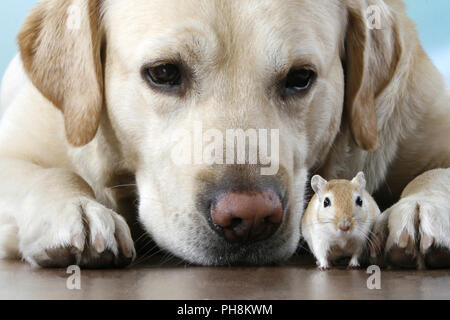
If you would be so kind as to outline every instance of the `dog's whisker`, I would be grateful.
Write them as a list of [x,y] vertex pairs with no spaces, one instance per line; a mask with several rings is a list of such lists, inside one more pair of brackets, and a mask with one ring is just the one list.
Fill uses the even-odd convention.
[[[153,250],[159,246],[156,245],[154,246],[148,250],[141,256],[136,260],[134,262],[132,265],[135,266],[144,262],[150,259],[157,254],[163,251],[162,249],[159,249],[152,253]],[[153,253],[150,255],[148,254]]]
[[127,187],[137,187],[137,184],[121,184],[123,185],[118,185],[110,187],[110,189],[113,189]]
[[135,244],[142,240],[143,238],[144,240],[146,235],[147,237],[147,235],[144,231],[134,242]]

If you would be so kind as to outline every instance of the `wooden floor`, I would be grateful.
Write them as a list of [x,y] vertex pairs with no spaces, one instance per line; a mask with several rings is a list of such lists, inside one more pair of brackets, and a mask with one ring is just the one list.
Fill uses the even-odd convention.
[[67,290],[67,280],[70,276],[65,269],[36,269],[23,262],[0,260],[0,299],[166,299],[170,300],[177,299],[189,300],[194,299],[296,299],[450,299],[450,270],[415,271],[411,270],[381,270],[381,290],[368,290],[366,281],[370,275],[364,270],[346,270],[340,269],[323,272],[316,269],[309,258],[298,258],[285,265],[270,267],[232,267],[216,268],[187,266],[174,263],[163,263],[159,262],[142,264],[123,270],[81,270],[81,290]]

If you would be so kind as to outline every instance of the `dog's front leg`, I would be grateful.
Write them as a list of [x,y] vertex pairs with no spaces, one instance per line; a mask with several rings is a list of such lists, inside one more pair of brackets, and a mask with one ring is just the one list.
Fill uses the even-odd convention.
[[0,257],[9,257],[18,255],[33,265],[48,267],[63,267],[74,264],[89,268],[123,266],[128,264],[135,258],[135,250],[128,226],[122,217],[95,201],[93,192],[87,183],[76,174],[66,169],[44,168],[23,160],[4,158],[0,158],[0,230],[7,230],[9,234],[3,234],[0,238]]
[[376,225],[377,242],[385,244],[383,252],[387,263],[398,267],[415,268],[437,268],[450,266],[450,168],[429,171],[413,180],[404,190],[400,201],[384,212]]

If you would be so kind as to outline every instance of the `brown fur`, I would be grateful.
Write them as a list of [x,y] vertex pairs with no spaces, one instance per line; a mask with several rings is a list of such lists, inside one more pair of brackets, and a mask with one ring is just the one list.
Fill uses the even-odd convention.
[[334,221],[336,227],[342,219],[346,218],[353,226],[354,221],[353,216],[353,192],[357,190],[357,186],[347,180],[332,180],[324,187],[324,192],[331,192],[334,196],[334,200],[333,205],[336,213]]
[[384,44],[388,42],[381,37],[385,37],[386,30],[371,30],[366,27],[366,19],[361,5],[350,1],[349,10],[349,20],[346,39],[346,101],[347,111],[353,137],[357,145],[361,148],[368,151],[375,151],[378,147],[378,126],[375,105],[375,98],[389,83],[394,75],[401,51],[398,40],[398,36],[393,22],[383,21],[383,23],[390,23],[392,29],[388,33],[393,38],[394,46],[389,50]]
[[98,129],[103,101],[103,78],[101,60],[101,39],[99,21],[99,8],[102,1],[90,0],[85,0],[80,19],[80,30],[71,30],[65,25],[70,1],[58,2],[48,1],[39,2],[26,21],[18,36],[19,45],[24,67],[33,84],[40,90],[42,94],[64,113],[67,138],[69,142],[75,146],[81,146],[91,141],[94,137]]

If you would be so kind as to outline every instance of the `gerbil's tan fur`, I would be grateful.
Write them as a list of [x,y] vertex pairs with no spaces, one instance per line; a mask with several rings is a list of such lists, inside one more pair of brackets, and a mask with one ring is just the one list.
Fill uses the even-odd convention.
[[[354,222],[353,215],[353,192],[357,190],[357,187],[348,180],[331,180],[327,185],[324,190],[325,192],[329,191],[333,194],[335,199],[334,204],[336,213],[336,217],[334,221],[336,227],[341,219],[347,218],[351,222],[352,226]],[[365,216],[365,221],[367,218]]]
[[[334,180],[327,182],[319,176],[312,177],[312,187],[316,193],[312,198],[302,218],[302,233],[311,250],[317,258],[319,267],[323,269],[328,269],[328,262],[344,256],[353,256],[349,267],[358,267],[360,258],[368,243],[371,232],[380,215],[380,211],[375,201],[365,189],[365,179],[363,174],[359,173],[352,181],[346,180]],[[362,206],[357,205],[356,200],[359,196]],[[323,205],[328,200],[328,206]]]

